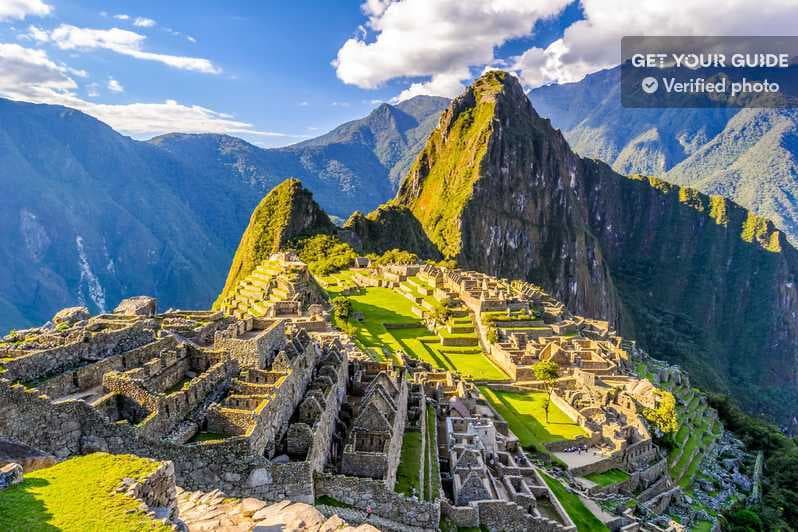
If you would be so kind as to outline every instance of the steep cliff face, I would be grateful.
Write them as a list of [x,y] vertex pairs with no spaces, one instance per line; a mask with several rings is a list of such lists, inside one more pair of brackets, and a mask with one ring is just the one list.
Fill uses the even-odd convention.
[[601,249],[584,222],[587,216],[586,206],[579,193],[577,178],[580,161],[570,150],[563,138],[535,113],[516,79],[502,72],[492,72],[479,79],[449,107],[400,188],[395,204],[407,206],[418,219],[431,239],[447,257],[456,258],[461,265],[510,277],[531,279],[552,288],[556,297],[583,313],[617,320],[620,314],[612,281],[601,254]]
[[336,227],[313,199],[312,194],[304,188],[297,179],[288,179],[279,184],[264,197],[253,212],[248,225],[242,236],[231,265],[224,288],[214,304],[214,309],[223,301],[229,292],[260,263],[274,253],[285,247],[293,240],[302,236],[323,233],[332,233],[336,231]]
[[[729,201],[651,179],[622,177],[604,164],[575,156],[560,133],[535,112],[516,79],[500,71],[485,74],[462,96],[453,101],[414,164],[391,205],[408,209],[444,256],[456,258],[461,265],[501,276],[527,278],[541,284],[579,313],[611,320],[625,335],[635,337],[654,354],[686,365],[704,385],[733,392],[751,409],[766,410],[780,417],[796,411],[783,400],[798,389],[798,294],[796,286],[798,254],[772,224]],[[381,212],[370,214],[371,225],[380,223]]]

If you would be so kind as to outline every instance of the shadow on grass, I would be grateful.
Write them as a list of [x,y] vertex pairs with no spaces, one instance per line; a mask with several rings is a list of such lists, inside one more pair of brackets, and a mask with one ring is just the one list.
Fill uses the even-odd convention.
[[49,523],[53,516],[31,490],[50,484],[47,480],[35,478],[28,478],[21,483],[0,492],[0,530],[35,532],[56,532],[61,530]]

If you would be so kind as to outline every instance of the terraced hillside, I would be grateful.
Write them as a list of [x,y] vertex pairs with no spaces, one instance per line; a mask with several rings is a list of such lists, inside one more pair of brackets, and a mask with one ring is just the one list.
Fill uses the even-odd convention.
[[416,275],[408,276],[404,279],[391,281],[373,276],[368,279],[360,278],[360,282],[378,285],[359,287],[353,278],[366,275],[356,270],[345,270],[331,275],[319,277],[319,281],[331,298],[348,297],[352,304],[353,317],[348,325],[339,323],[341,327],[350,327],[356,340],[376,360],[392,360],[401,364],[401,353],[428,362],[437,368],[457,371],[468,378],[494,382],[507,380],[507,375],[487,358],[480,346],[473,315],[462,303],[438,290]]

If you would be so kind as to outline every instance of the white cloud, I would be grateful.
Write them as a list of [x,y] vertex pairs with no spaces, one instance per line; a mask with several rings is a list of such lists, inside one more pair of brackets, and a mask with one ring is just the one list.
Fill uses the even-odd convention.
[[334,107],[350,107],[350,103],[349,102],[341,101],[334,101],[330,104]]
[[197,41],[198,40],[194,37],[190,35],[186,35],[186,39],[190,42],[192,43],[196,43]]
[[130,16],[126,14],[118,14],[113,16],[113,18],[120,20],[125,20],[125,21],[130,19]]
[[124,55],[143,60],[159,62],[168,66],[180,69],[213,74],[221,73],[221,69],[216,66],[208,59],[155,53],[142,50],[142,45],[147,37],[135,32],[118,28],[113,28],[106,30],[99,29],[81,28],[72,25],[62,24],[49,33],[49,39],[63,50],[79,50],[106,49]]
[[300,101],[298,104],[298,106],[302,107],[306,107],[310,105],[308,101]]
[[40,0],[0,0],[0,20],[15,19],[21,20],[25,18],[29,15],[36,16],[45,16],[50,14],[53,10],[52,6]]
[[528,87],[551,82],[569,82],[581,80],[586,74],[616,65],[620,62],[620,38],[627,34],[641,35],[795,35],[795,23],[798,13],[795,0],[696,0],[678,2],[678,6],[659,0],[640,0],[633,2],[622,0],[581,0],[585,19],[574,23],[566,29],[563,36],[545,49],[533,48],[518,57],[511,68],[518,70]]
[[361,7],[368,18],[367,25],[377,36],[369,43],[366,35],[352,37],[341,47],[333,64],[340,79],[346,83],[365,88],[375,88],[391,79],[405,77],[429,77],[428,81],[414,83],[399,96],[403,99],[419,94],[433,94],[452,97],[463,89],[462,82],[470,78],[469,67],[481,67],[494,62],[494,49],[509,40],[530,34],[537,20],[558,14],[572,0],[493,0],[481,2],[464,2],[460,0],[403,0],[392,2],[385,0],[369,0]]
[[[305,136],[259,130],[250,123],[237,119],[233,116],[196,105],[186,105],[173,100],[154,103],[134,103],[121,105],[101,104],[85,100],[77,95],[78,85],[71,76],[72,69],[50,59],[45,51],[28,48],[15,44],[0,43],[0,96],[37,103],[57,104],[77,109],[98,118],[120,132],[139,138],[145,138],[169,132],[199,132],[226,133],[256,139],[281,139],[287,141]],[[85,85],[86,94],[90,97],[99,96],[99,87],[95,82]],[[110,79],[107,87],[112,91]]]
[[155,20],[149,18],[143,17],[136,17],[133,23],[133,25],[137,27],[148,28],[153,27],[157,24]]
[[108,79],[107,87],[109,91],[113,92],[120,93],[124,92],[124,87],[115,79],[111,77],[111,78]]

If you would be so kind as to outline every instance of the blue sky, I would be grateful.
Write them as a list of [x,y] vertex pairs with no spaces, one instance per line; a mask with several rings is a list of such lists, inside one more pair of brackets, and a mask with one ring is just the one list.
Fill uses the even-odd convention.
[[[682,14],[664,13],[656,0],[631,3],[618,0],[531,0],[464,2],[458,0],[274,1],[113,2],[62,0],[0,0],[0,95],[16,99],[68,105],[97,116],[123,132],[141,139],[172,130],[226,132],[265,146],[286,145],[322,133],[347,120],[364,116],[381,101],[394,101],[418,94],[456,95],[485,68],[508,68],[530,88],[544,83],[576,81],[588,73],[617,63],[617,40],[632,26],[642,30],[662,24],[665,16],[674,30],[696,33],[713,28],[731,34],[759,29],[790,34],[788,22],[798,13],[783,0],[732,0],[741,16],[713,22],[702,15],[701,4],[718,5],[716,0],[686,2]],[[767,16],[761,15],[763,4],[773,4]]]

